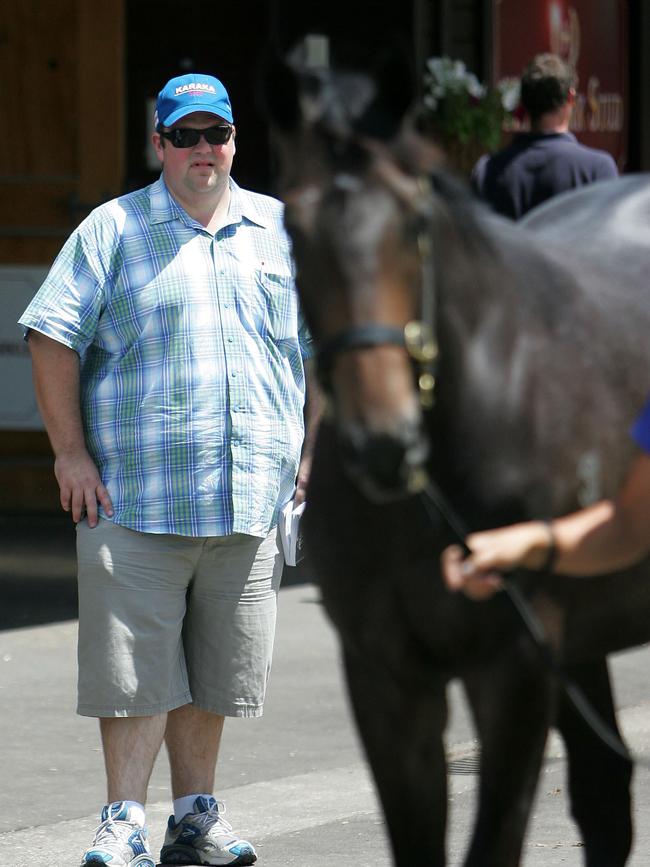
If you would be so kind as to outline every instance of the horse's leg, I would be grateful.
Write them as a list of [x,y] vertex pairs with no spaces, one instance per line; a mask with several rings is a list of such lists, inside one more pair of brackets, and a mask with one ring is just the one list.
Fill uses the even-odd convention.
[[[586,867],[622,867],[626,862],[632,845],[632,827],[630,785],[632,772],[631,762],[617,754],[597,736],[567,700],[563,699],[559,708],[557,726],[565,742],[568,755],[568,772],[571,812],[583,835]],[[605,659],[571,668],[568,673],[580,687],[591,705],[609,728],[620,737],[613,701],[607,663]]]
[[496,659],[464,680],[481,745],[481,771],[477,814],[474,832],[464,867],[516,867],[520,862],[522,845],[540,771],[548,730],[554,714],[554,687],[546,674],[526,661],[528,647],[511,647],[508,656]]
[[376,785],[386,821],[396,867],[421,863],[431,867],[444,867],[447,787],[443,734],[447,713],[445,683],[441,680],[426,687],[400,682],[378,666],[376,660],[361,657],[351,652],[344,652],[344,660],[350,697],[360,735]]

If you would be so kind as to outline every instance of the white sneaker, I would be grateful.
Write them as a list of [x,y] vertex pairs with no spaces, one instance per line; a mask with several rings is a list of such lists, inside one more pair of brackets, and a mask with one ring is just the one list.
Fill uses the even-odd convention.
[[224,819],[225,805],[211,797],[199,796],[194,803],[193,812],[187,814],[176,824],[173,815],[169,817],[167,830],[160,857],[161,864],[202,865],[230,865],[230,867],[241,867],[254,864],[257,859],[256,851],[249,842],[238,838],[229,822]]
[[123,802],[115,802],[103,807],[101,814],[101,823],[96,832],[93,844],[82,856],[81,867],[88,867],[88,865],[110,865],[110,867],[157,867],[150,853],[147,836],[147,830],[138,823],[132,820],[128,806]]

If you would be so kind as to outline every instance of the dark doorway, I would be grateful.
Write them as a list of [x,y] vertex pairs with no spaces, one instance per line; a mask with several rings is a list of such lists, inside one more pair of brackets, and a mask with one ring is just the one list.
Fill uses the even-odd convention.
[[146,148],[151,102],[168,78],[194,70],[214,74],[224,82],[230,94],[238,133],[233,176],[240,185],[262,192],[273,192],[271,165],[267,128],[259,103],[258,93],[261,62],[272,42],[285,52],[307,33],[319,33],[330,37],[332,58],[341,63],[372,61],[382,51],[403,45],[408,53],[413,43],[413,4],[396,5],[385,1],[353,4],[339,0],[322,4],[280,0],[220,5],[201,0],[185,5],[163,0],[127,0],[126,14],[127,90],[127,158],[126,189],[131,190],[151,182],[159,175],[155,166],[147,165]]
[[266,46],[268,29],[268,7],[266,3],[241,3],[219,4],[197,0],[188,5],[165,0],[128,0],[126,14],[127,89],[126,100],[127,126],[127,160],[126,189],[130,190],[150,183],[158,177],[158,171],[147,164],[146,152],[152,102],[168,78],[194,71],[212,74],[221,79],[229,91],[238,132],[236,157],[232,174],[240,185],[264,192],[268,190],[269,162],[266,126],[255,103],[255,85],[261,53]]

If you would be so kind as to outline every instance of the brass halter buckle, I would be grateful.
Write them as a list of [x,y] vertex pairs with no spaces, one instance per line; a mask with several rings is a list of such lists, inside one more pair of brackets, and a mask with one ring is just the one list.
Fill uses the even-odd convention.
[[434,372],[438,356],[438,345],[435,339],[431,326],[427,323],[420,320],[412,320],[405,325],[404,332],[404,337],[406,348],[410,356],[419,365],[418,384],[421,406],[425,409],[432,409],[434,402],[435,378]]

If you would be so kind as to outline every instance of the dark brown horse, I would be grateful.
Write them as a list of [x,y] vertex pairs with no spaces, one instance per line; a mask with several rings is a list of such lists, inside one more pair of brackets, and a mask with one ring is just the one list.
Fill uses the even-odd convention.
[[[556,199],[519,226],[492,216],[458,182],[433,166],[428,146],[407,124],[403,95],[394,78],[387,99],[369,76],[282,69],[271,87],[286,223],[292,239],[302,302],[320,352],[321,370],[333,409],[320,430],[305,517],[306,541],[327,612],[340,636],[351,702],[387,820],[396,865],[445,865],[446,763],[443,739],[447,713],[446,688],[452,678],[463,681],[482,748],[478,813],[465,867],[513,867],[518,864],[549,728],[556,725],[568,746],[571,810],[583,834],[587,867],[622,867],[631,848],[630,762],[610,750],[573,710],[506,594],[482,604],[446,593],[439,574],[439,554],[454,537],[444,516],[427,512],[417,494],[425,472],[472,531],[516,520],[560,515],[618,489],[633,451],[626,432],[650,390],[650,179],[634,175]],[[650,563],[620,573],[583,581],[529,572],[517,581],[563,665],[613,731],[617,730],[605,654],[650,639]],[[404,327],[420,319],[434,334],[416,335],[415,363],[403,342]],[[416,382],[419,376],[428,398],[435,375],[432,408],[421,410]]]

